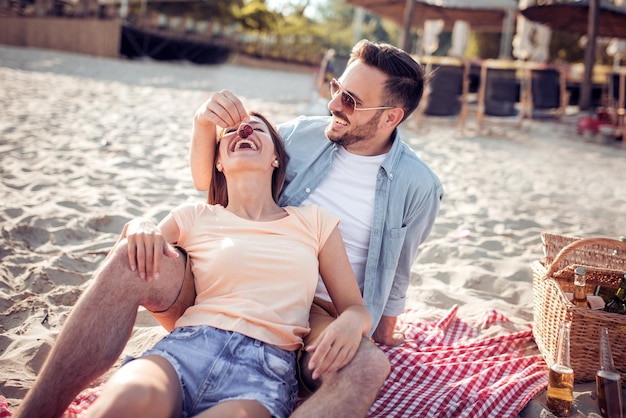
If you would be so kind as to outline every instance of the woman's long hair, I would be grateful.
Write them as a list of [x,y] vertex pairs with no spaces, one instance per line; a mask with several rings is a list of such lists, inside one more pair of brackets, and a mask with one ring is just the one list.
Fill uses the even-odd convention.
[[[255,116],[261,119],[267,126],[274,145],[276,157],[279,163],[278,167],[274,169],[272,176],[272,195],[275,202],[277,202],[285,180],[287,164],[289,159],[284,144],[280,135],[272,123],[263,115],[255,111],[251,111],[249,116]],[[218,141],[216,141],[215,156],[213,163],[213,173],[210,186],[208,193],[208,204],[219,204],[225,207],[228,205],[228,193],[226,179],[223,173],[217,170],[215,166],[215,161],[219,153],[219,143],[226,130],[221,130],[218,134]]]

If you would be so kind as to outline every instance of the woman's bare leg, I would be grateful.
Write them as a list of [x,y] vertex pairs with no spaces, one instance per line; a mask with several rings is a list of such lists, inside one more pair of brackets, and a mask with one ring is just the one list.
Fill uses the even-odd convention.
[[172,366],[165,358],[155,355],[150,355],[127,363],[117,371],[105,385],[101,394],[87,412],[86,418],[129,418],[142,417],[161,418],[180,417],[182,409],[182,395],[179,380],[176,372]]

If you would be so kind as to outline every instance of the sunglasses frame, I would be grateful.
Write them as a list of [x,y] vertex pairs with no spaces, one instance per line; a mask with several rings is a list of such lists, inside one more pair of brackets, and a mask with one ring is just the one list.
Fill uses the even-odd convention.
[[331,98],[335,98],[341,92],[341,100],[342,106],[346,111],[349,115],[356,111],[374,110],[391,109],[395,107],[391,106],[365,107],[357,107],[357,103],[354,97],[347,91],[342,86],[337,79],[333,78],[329,83]]

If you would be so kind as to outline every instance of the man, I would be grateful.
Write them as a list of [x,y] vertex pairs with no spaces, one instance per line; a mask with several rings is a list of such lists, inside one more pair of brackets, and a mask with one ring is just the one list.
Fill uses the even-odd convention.
[[[344,75],[331,83],[330,117],[297,119],[279,127],[290,156],[286,185],[280,200],[281,205],[320,204],[341,218],[340,228],[367,307],[374,324],[369,335],[380,344],[397,345],[403,343],[403,335],[395,330],[396,318],[403,311],[411,270],[419,246],[431,232],[443,192],[439,179],[399,138],[397,128],[418,106],[424,87],[424,70],[405,52],[387,44],[375,44],[364,40],[356,44]],[[76,304],[37,379],[17,413],[19,417],[59,416],[80,390],[109,369],[120,355],[131,333],[138,306],[142,305],[153,312],[168,311],[159,320],[169,329],[180,311],[192,302],[179,300],[189,296],[182,279],[185,268],[184,258],[167,252],[156,269],[132,271],[124,250],[111,254],[96,273],[92,284]],[[303,380],[318,390],[294,411],[294,417],[347,416],[365,416],[390,371],[387,358],[369,339],[364,339],[351,363],[338,371],[321,377],[310,374],[310,352],[303,356]],[[190,160],[196,189],[208,189],[212,169],[211,160],[214,144],[204,140],[203,129],[214,129],[218,122],[233,126],[232,114],[245,115],[241,102],[229,92],[219,92],[211,103],[223,106],[223,121],[208,120],[202,109],[196,114]],[[311,315],[311,334],[305,343],[309,345],[332,318],[333,310],[321,285]],[[122,237],[142,234],[142,224],[128,224]]]

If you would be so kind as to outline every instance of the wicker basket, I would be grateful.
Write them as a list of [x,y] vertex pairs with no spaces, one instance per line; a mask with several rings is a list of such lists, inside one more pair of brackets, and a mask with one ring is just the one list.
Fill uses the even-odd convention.
[[593,381],[599,365],[599,328],[603,326],[608,328],[612,353],[616,368],[626,379],[626,315],[622,315],[575,306],[567,298],[564,292],[573,292],[574,269],[579,266],[585,267],[587,280],[587,293],[593,293],[597,285],[613,289],[617,289],[626,271],[626,243],[606,238],[579,238],[543,233],[542,238],[544,247],[545,259],[541,262],[536,260],[532,265],[533,272],[534,316],[533,335],[540,351],[548,365],[554,364],[555,358],[559,326],[562,321],[571,321],[570,358],[577,382]]

